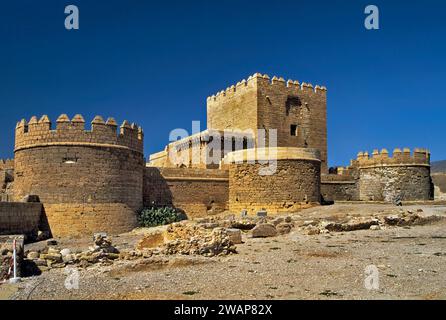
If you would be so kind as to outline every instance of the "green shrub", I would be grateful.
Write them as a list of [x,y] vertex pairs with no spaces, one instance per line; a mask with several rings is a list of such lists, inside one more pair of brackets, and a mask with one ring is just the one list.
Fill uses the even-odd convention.
[[146,208],[141,211],[138,218],[139,225],[143,227],[152,227],[169,224],[171,223],[178,222],[184,219],[184,215],[173,208],[169,207],[153,207],[149,208]]

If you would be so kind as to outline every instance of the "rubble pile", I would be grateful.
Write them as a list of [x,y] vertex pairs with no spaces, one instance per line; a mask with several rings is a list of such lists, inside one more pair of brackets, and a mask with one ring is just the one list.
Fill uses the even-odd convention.
[[248,230],[252,230],[261,219],[262,218],[256,217],[244,217],[240,220],[236,220],[234,215],[227,217],[219,217],[201,218],[194,220],[198,225],[206,229],[223,228],[229,228],[238,229],[246,231]]
[[255,238],[273,237],[279,235],[284,235],[290,233],[294,227],[294,224],[290,216],[282,217],[273,217],[262,215],[257,216],[243,216],[239,219],[237,221],[233,215],[230,219],[226,218],[217,218],[217,217],[197,219],[196,222],[198,226],[207,229],[224,228],[227,230],[233,230],[250,231],[251,236]]
[[325,225],[325,229],[331,232],[345,232],[370,229],[372,226],[376,226],[380,224],[380,220],[373,218],[371,219],[357,219],[351,220],[345,223],[329,223]]
[[424,225],[432,223],[438,222],[444,219],[444,217],[440,216],[433,215],[429,216],[423,216],[419,214],[423,212],[421,209],[416,212],[409,210],[400,212],[399,214],[387,216],[384,219],[384,223],[390,226],[397,226],[401,227],[415,225]]
[[166,237],[167,241],[162,248],[161,253],[171,255],[171,254],[194,255],[203,255],[209,257],[220,255],[227,255],[232,253],[236,253],[236,248],[231,240],[231,237],[224,228],[215,228],[211,231],[196,225],[178,224],[174,224],[169,226],[166,232]]
[[52,243],[40,251],[31,251],[27,253],[26,260],[33,263],[41,271],[46,271],[53,268],[62,268],[68,265],[78,265],[82,267],[87,267],[94,264],[99,263],[106,265],[111,263],[120,257],[118,249],[113,246],[111,240],[103,235],[97,235],[94,239],[94,245],[87,250],[82,252],[73,252],[69,249],[60,249]]
[[314,221],[306,221],[301,224],[299,229],[306,235],[314,235],[323,234],[331,232],[347,232],[361,230],[379,230],[391,227],[405,227],[413,225],[423,225],[437,222],[442,220],[445,217],[432,215],[430,216],[422,216],[421,213],[424,212],[420,209],[416,212],[409,210],[401,210],[397,213],[390,215],[378,217],[352,217],[346,221],[338,222],[320,220]]
[[329,233],[330,232],[326,229],[322,227],[319,227],[315,225],[311,225],[311,224],[301,228],[302,232],[306,235],[316,235],[325,233]]
[[361,230],[378,229],[380,228],[380,220],[375,218],[353,218],[346,221],[338,222],[322,220],[312,221],[314,220],[306,221],[299,226],[299,230],[303,232],[306,235],[313,235],[326,234],[332,232],[348,232]]
[[[128,252],[123,254],[123,258],[127,260],[131,260],[143,257],[145,258],[163,254],[168,255],[178,254],[185,255],[202,255],[207,256],[226,255],[232,253],[236,253],[236,249],[234,245],[243,243],[241,230],[228,227],[219,227],[220,224],[208,221],[210,219],[201,219],[200,223],[190,222],[185,221],[169,225],[166,230],[160,232],[159,230],[145,234],[143,238],[138,241],[134,251]],[[231,226],[228,220],[222,220],[226,226]]]
[[[281,235],[289,233],[294,227],[291,216],[283,217],[275,217],[275,218],[267,216],[244,216],[240,219],[236,220],[234,216],[232,216],[228,219],[227,217],[219,219],[215,217],[211,218],[196,219],[197,225],[206,229],[225,228],[232,229],[236,229],[244,231],[250,231],[256,235],[258,234],[259,228],[269,228],[267,227],[257,227],[263,224],[271,224],[273,228],[269,227],[270,229],[269,236],[274,236],[278,234],[282,234]],[[265,237],[260,235],[259,237]]]

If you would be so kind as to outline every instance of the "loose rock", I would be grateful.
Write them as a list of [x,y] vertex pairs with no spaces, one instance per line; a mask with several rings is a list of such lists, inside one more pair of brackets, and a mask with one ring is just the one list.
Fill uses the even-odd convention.
[[161,232],[156,232],[158,233],[154,233],[146,235],[139,241],[136,247],[137,250],[141,250],[160,247],[164,244],[165,240],[165,235]]
[[40,255],[40,254],[41,253],[32,251],[27,254],[27,259],[31,260],[38,259]]
[[284,222],[284,218],[280,217],[278,217],[271,221],[271,225],[272,224],[275,226],[279,225],[280,223]]
[[293,224],[284,222],[279,224],[276,227],[277,232],[282,235],[290,233],[293,227]]
[[63,256],[69,255],[71,254],[71,250],[69,249],[64,249],[60,251],[60,254]]
[[274,225],[268,223],[264,223],[262,224],[258,224],[252,231],[252,237],[254,238],[258,238],[273,237],[277,236],[277,231]]
[[242,242],[242,235],[241,230],[237,229],[229,228],[230,229],[226,229],[226,233],[228,234],[230,241],[234,244],[241,244]]
[[166,238],[171,240],[164,244],[161,253],[166,254],[201,255],[209,257],[220,255],[226,255],[232,253],[236,253],[236,248],[230,239],[230,238],[225,228],[216,228],[211,231],[197,226],[174,224],[167,229]]
[[321,233],[321,230],[319,228],[312,225],[308,225],[308,226],[304,228],[303,233],[307,235],[317,235]]
[[354,221],[350,221],[347,223],[331,223],[329,224],[324,228],[332,232],[345,232],[350,231],[363,230],[370,229],[371,226],[375,225],[379,225],[379,221],[375,220],[363,221],[356,221],[352,220]]

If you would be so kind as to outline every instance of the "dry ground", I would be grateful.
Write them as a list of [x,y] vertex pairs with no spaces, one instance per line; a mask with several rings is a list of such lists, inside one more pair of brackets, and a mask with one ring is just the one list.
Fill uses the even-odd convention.
[[[288,235],[264,239],[253,239],[244,234],[245,243],[237,246],[238,254],[214,258],[179,256],[160,257],[130,261],[117,261],[114,265],[105,267],[96,266],[80,271],[79,290],[67,290],[64,285],[66,275],[63,269],[53,269],[38,277],[28,278],[18,285],[0,285],[0,298],[17,299],[446,299],[446,221],[430,225],[401,228],[388,228],[384,230],[369,230],[308,236],[296,229]],[[342,219],[346,216],[376,216],[388,214],[396,209],[388,205],[339,204],[332,206],[307,209],[293,216],[295,220],[310,220],[316,218]],[[369,291],[364,287],[365,267],[375,265],[379,271],[379,290]],[[425,214],[446,215],[446,206],[420,205],[408,208],[415,210],[422,208]],[[133,246],[138,237],[133,234],[128,234],[112,240],[121,248]],[[79,247],[88,246],[90,239],[76,242]],[[65,240],[67,245],[74,242]]]

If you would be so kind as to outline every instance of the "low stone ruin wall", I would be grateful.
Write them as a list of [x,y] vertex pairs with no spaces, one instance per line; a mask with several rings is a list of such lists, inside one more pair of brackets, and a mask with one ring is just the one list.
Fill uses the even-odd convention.
[[159,206],[170,206],[178,209],[184,212],[189,218],[202,217],[222,212],[228,209],[229,178],[226,170],[179,168],[166,168],[148,167],[145,169],[144,182],[144,207]]

